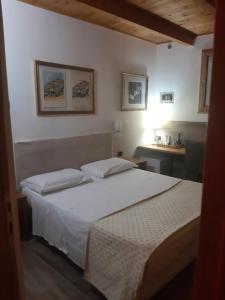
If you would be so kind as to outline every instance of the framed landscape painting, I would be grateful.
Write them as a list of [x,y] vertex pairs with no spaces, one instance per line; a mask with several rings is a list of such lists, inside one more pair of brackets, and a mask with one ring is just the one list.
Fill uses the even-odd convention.
[[38,115],[46,115],[69,114],[91,114],[95,112],[94,93],[94,70],[92,69],[78,67],[45,62],[39,61],[35,61],[36,79],[37,109]]
[[65,71],[43,68],[42,72],[40,72],[41,91],[42,101],[41,101],[43,108],[64,108],[66,107],[66,103],[65,86],[66,75]]
[[147,110],[147,102],[148,84],[148,80],[147,76],[126,73],[122,73],[122,93],[121,110],[124,111]]

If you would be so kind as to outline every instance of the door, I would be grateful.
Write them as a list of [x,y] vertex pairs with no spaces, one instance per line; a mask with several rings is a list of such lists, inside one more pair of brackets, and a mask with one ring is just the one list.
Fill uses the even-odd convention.
[[8,300],[22,300],[24,295],[23,292],[23,281],[21,269],[21,264],[19,233],[16,198],[15,187],[15,181],[13,160],[12,143],[11,129],[10,125],[9,106],[7,87],[6,70],[5,62],[4,43],[1,3],[0,3],[0,83],[0,299]]
[[206,157],[204,174],[203,199],[200,236],[199,254],[197,260],[197,265],[195,277],[194,300],[225,300],[225,0],[217,0],[217,13],[215,30],[214,53],[214,57],[212,79],[211,95],[209,111],[209,116]]

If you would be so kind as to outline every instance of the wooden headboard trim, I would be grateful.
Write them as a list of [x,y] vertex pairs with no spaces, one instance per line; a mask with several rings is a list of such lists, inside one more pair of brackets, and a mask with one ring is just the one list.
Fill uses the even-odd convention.
[[108,158],[112,157],[112,133],[101,133],[89,135],[67,138],[43,140],[27,142],[18,142],[14,144],[14,151],[16,174],[17,188],[20,182],[24,179],[31,176],[43,173],[57,170],[65,168],[72,168],[79,169],[81,165],[89,162]]

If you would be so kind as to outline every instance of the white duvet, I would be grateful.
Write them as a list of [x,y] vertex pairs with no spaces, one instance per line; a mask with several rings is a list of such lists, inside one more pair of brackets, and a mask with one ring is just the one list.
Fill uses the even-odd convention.
[[87,184],[70,188],[57,192],[45,195],[44,196],[32,191],[27,188],[23,189],[23,193],[27,196],[29,202],[32,208],[33,230],[33,234],[45,238],[49,243],[62,251],[78,265],[84,269],[88,234],[91,223],[139,202],[152,197],[168,190],[177,184],[181,180],[137,169],[133,169],[122,173],[111,176],[105,179],[99,179]]

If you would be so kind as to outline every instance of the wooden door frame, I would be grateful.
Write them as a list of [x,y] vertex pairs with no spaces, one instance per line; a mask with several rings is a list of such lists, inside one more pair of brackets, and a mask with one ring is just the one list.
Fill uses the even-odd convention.
[[218,0],[216,3],[217,9],[214,45],[214,52],[212,80],[208,127],[206,147],[206,154],[204,175],[203,194],[199,248],[195,277],[194,291],[193,296],[194,300],[225,300],[225,195],[225,104],[225,33],[224,29],[225,11],[225,0]]
[[20,247],[17,202],[16,200],[14,166],[12,140],[9,106],[8,91],[6,71],[5,53],[3,27],[1,1],[0,2],[0,280],[1,284],[0,289],[0,299],[19,300],[23,300],[24,298],[23,278],[22,273]]

